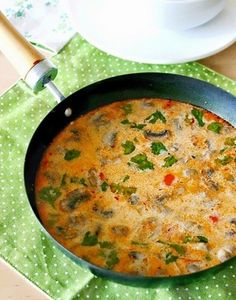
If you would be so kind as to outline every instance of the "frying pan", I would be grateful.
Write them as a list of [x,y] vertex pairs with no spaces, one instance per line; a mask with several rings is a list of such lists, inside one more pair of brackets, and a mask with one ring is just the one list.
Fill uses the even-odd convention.
[[150,98],[156,98],[171,99],[192,104],[208,110],[216,114],[236,127],[236,97],[208,83],[195,79],[184,76],[170,74],[154,73],[143,73],[123,75],[103,80],[90,85],[77,91],[66,99],[63,95],[52,82],[56,75],[56,68],[32,47],[12,26],[0,12],[0,48],[10,59],[17,68],[19,72],[29,85],[36,91],[42,90],[45,86],[49,88],[59,103],[54,107],[42,121],[34,133],[28,147],[25,158],[24,175],[25,187],[29,202],[32,209],[42,228],[49,238],[58,246],[60,250],[74,261],[80,265],[90,269],[93,274],[102,277],[125,284],[136,286],[149,287],[165,284],[169,285],[174,283],[183,284],[191,281],[204,275],[210,277],[222,268],[231,264],[235,257],[212,268],[191,274],[169,277],[155,277],[135,276],[119,273],[96,266],[76,256],[61,245],[46,231],[40,219],[37,209],[35,199],[35,180],[38,167],[43,154],[55,136],[73,120],[93,109],[116,101],[120,101],[129,99]]

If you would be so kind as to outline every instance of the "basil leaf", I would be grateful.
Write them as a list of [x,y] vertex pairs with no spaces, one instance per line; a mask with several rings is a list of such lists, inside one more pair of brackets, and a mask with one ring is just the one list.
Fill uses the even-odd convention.
[[137,155],[131,158],[131,162],[136,163],[138,168],[142,170],[150,169],[154,169],[154,166],[152,162],[148,160],[146,154],[137,154]]
[[153,154],[158,155],[162,152],[167,151],[167,150],[164,144],[160,142],[152,142],[151,146],[151,150]]
[[208,238],[204,236],[197,236],[199,242],[206,243],[208,243]]
[[105,180],[101,185],[101,190],[105,192],[106,190],[107,192],[107,190],[109,186],[109,185]]
[[131,153],[135,150],[135,146],[133,142],[128,140],[126,142],[122,144],[122,146],[124,149],[124,154],[126,155]]
[[145,119],[146,120],[150,123],[154,124],[154,122],[155,124],[157,120],[159,120],[163,123],[166,123],[166,119],[164,115],[159,111],[158,110],[152,114]]
[[124,110],[125,115],[131,114],[132,112],[132,105],[129,103],[123,106],[122,105],[122,109]]
[[176,261],[178,258],[179,257],[174,255],[170,252],[166,254],[165,259],[165,263],[168,264],[169,264]]
[[207,129],[214,132],[219,134],[222,128],[223,128],[223,124],[217,122],[214,122],[210,123],[207,127]]
[[106,263],[107,267],[110,269],[112,269],[114,266],[115,265],[120,261],[117,255],[117,253],[114,249],[113,251],[111,251],[107,258]]
[[80,151],[75,149],[70,149],[72,150],[67,150],[64,156],[64,159],[68,161],[72,160],[78,157],[79,157],[81,152]]
[[203,112],[200,110],[194,108],[194,109],[191,110],[192,115],[194,116],[197,121],[199,126],[203,127],[205,124],[203,120]]
[[165,161],[164,165],[161,166],[165,167],[170,167],[171,166],[178,161],[174,156],[169,156],[165,158],[164,161]]
[[61,194],[60,190],[57,188],[52,187],[52,186],[42,188],[39,192],[39,198],[44,201],[49,203],[50,205],[54,206],[54,203],[56,200]]
[[92,235],[90,231],[86,232],[85,234],[81,245],[86,246],[93,246],[97,244],[98,243],[98,239],[96,235]]

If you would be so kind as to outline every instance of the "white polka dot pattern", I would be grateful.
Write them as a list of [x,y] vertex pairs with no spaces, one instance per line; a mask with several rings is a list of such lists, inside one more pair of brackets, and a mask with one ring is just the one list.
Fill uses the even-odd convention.
[[[29,206],[24,189],[23,174],[24,155],[31,136],[41,120],[55,106],[55,101],[46,90],[35,96],[22,81],[18,83],[0,98],[0,189],[1,201],[0,224],[0,255],[18,270],[55,299],[65,300],[70,299],[120,299],[138,299],[142,300],[157,299],[173,300],[178,299],[236,299],[236,286],[235,282],[236,270],[235,260],[229,267],[223,269],[210,278],[204,276],[192,283],[179,286],[163,287],[158,287],[154,289],[146,289],[130,287],[100,279],[78,266],[58,250],[43,232],[40,227]],[[233,81],[213,72],[197,63],[192,63],[172,65],[155,65],[143,64],[122,60],[107,54],[93,47],[78,35],[52,60],[59,67],[59,74],[55,81],[59,88],[67,95],[93,82],[109,77],[121,74],[139,72],[157,72],[174,73],[191,76],[212,83],[236,95],[236,83]]]

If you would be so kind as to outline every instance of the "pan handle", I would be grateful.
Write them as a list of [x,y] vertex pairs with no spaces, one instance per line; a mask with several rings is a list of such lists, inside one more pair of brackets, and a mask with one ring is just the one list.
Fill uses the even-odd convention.
[[41,90],[48,85],[49,90],[52,92],[58,102],[65,99],[63,95],[51,81],[56,77],[57,73],[57,68],[39,52],[20,34],[8,20],[0,10],[0,49],[7,58],[8,58],[20,75],[31,88],[36,92]]

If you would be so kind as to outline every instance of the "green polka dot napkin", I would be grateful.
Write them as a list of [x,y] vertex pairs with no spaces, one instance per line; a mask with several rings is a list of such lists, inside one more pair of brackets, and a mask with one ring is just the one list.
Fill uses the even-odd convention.
[[[95,277],[88,271],[79,267],[57,249],[41,230],[29,206],[23,183],[23,166],[26,149],[33,132],[44,117],[55,105],[55,99],[45,90],[36,95],[20,80],[16,85],[0,97],[0,199],[1,203],[0,216],[0,255],[20,272],[47,293],[54,299],[102,299],[118,300],[138,299],[142,300],[149,299],[173,300],[178,299],[210,299],[214,300],[221,299],[236,299],[236,262],[223,269],[209,280],[203,277],[188,285],[165,287],[158,287],[154,289],[144,289],[125,286],[111,282]],[[90,45],[78,35],[59,53],[53,58],[53,62],[58,66],[59,72],[55,82],[66,96],[86,85],[104,78],[126,73],[143,72],[165,72],[182,74],[208,81],[236,95],[236,83],[208,69],[197,63],[192,63],[173,65],[153,65],[137,63],[123,60],[104,53]]]

